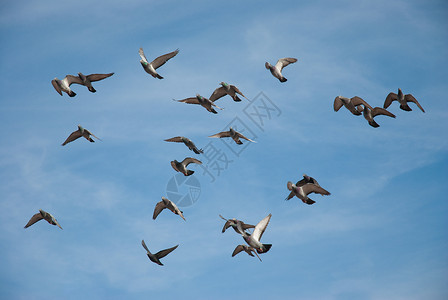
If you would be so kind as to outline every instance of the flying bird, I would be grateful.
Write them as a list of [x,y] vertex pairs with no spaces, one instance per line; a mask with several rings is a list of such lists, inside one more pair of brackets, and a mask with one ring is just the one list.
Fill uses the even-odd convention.
[[219,215],[222,219],[226,221],[222,230],[222,234],[223,233],[230,227],[232,227],[236,233],[241,234],[242,234],[242,232],[250,228],[255,228],[255,226],[254,225],[246,224],[243,221],[235,219],[236,218],[230,219],[225,219],[223,216]]
[[374,119],[375,116],[382,115],[388,116],[394,118],[397,117],[392,113],[383,108],[377,107],[376,107],[372,109],[364,105],[363,114],[364,117],[372,127],[377,128],[380,126]]
[[142,245],[147,252],[147,255],[150,260],[155,263],[162,266],[164,265],[161,263],[160,259],[164,257],[174,250],[178,247],[178,245],[174,246],[174,247],[163,250],[160,251],[154,254],[151,253],[147,247],[143,239],[142,241]]
[[287,80],[282,74],[282,69],[292,63],[298,62],[296,58],[282,58],[277,61],[277,62],[275,66],[271,65],[268,61],[265,64],[266,69],[270,70],[271,74],[278,79],[282,83],[287,81]]
[[214,104],[213,101],[210,100],[198,94],[196,94],[196,97],[192,97],[181,100],[177,100],[173,99],[174,101],[186,103],[191,104],[198,104],[202,106],[210,112],[217,114],[217,111],[212,107],[215,107],[222,110],[224,108],[221,108]]
[[243,144],[240,139],[241,138],[251,142],[255,142],[255,141],[248,138],[243,135],[235,130],[234,130],[231,126],[229,131],[224,131],[210,136],[208,137],[215,138],[221,138],[230,137],[239,145]]
[[[318,185],[312,183],[308,183],[301,185],[300,180],[297,184],[293,184],[290,180],[287,184],[287,188],[294,193],[294,195],[301,199],[303,203],[310,205],[315,203],[316,202],[307,196],[311,193],[315,193],[323,195],[330,195],[330,192],[329,192]],[[288,200],[292,198],[290,193],[290,195],[284,200]]]
[[181,136],[177,136],[169,139],[165,139],[164,141],[171,142],[183,143],[191,150],[195,153],[198,154],[203,153],[203,151],[202,149],[198,149],[194,143],[189,139],[185,137]]
[[78,125],[78,130],[75,131],[71,133],[67,139],[66,139],[62,145],[63,146],[83,136],[85,138],[89,141],[92,142],[96,142],[90,137],[92,136],[99,140],[102,140],[93,134],[88,130],[84,128],[80,125]]
[[149,74],[155,78],[162,79],[164,78],[156,72],[156,68],[157,69],[162,66],[169,60],[175,56],[179,53],[179,49],[176,50],[167,54],[160,56],[155,59],[150,63],[148,61],[144,53],[142,48],[139,48],[139,54],[141,58],[140,62],[145,71]]
[[252,253],[252,252],[257,256],[260,261],[262,261],[260,257],[258,255],[255,249],[252,247],[245,245],[238,245],[234,250],[233,254],[232,252],[232,257],[233,257],[242,251],[244,251],[249,255],[253,257],[255,256]]
[[186,167],[191,163],[202,164],[202,162],[196,159],[191,157],[187,157],[181,162],[176,161],[178,160],[171,161],[171,165],[175,171],[182,173],[186,176],[189,176],[193,174],[195,172],[191,170],[188,170]]
[[222,82],[220,83],[222,86],[216,89],[210,97],[210,101],[215,101],[226,95],[227,95],[231,96],[234,101],[238,102],[242,101],[238,96],[237,94],[239,94],[245,98],[248,99],[243,94],[236,86],[227,84],[228,83]]
[[41,209],[39,209],[39,213],[37,213],[31,217],[31,218],[28,222],[24,227],[25,228],[27,228],[37,222],[43,219],[47,221],[48,223],[52,225],[56,225],[61,229],[62,229],[61,225],[58,222],[54,216],[49,213],[44,211]]
[[[312,177],[305,174],[303,174],[303,179],[299,180],[295,185],[296,187],[300,187],[305,185],[309,183],[312,184],[316,185],[317,187],[321,187],[317,181],[317,180]],[[291,190],[290,194],[288,196],[285,200],[289,200],[295,196],[296,196],[296,194],[294,190]],[[311,203],[307,203],[310,204],[314,203],[314,201]],[[330,195],[329,191],[328,194],[329,195]],[[322,194],[323,195],[326,193]]]
[[[85,75],[80,72],[79,71],[78,76],[81,80],[81,83],[79,83],[87,87],[90,92],[95,93],[96,91],[93,87],[91,83],[94,82],[102,80],[111,76],[115,74],[114,73],[102,74],[95,74]],[[78,83],[79,82],[72,82],[74,83]]]
[[384,103],[383,108],[387,108],[391,105],[393,101],[398,101],[400,104],[400,108],[403,110],[408,111],[412,111],[412,110],[407,103],[409,102],[413,102],[423,111],[421,112],[425,112],[425,111],[419,103],[414,97],[412,94],[408,94],[404,95],[400,88],[399,90],[398,88],[398,94],[392,92],[388,94]]
[[371,106],[365,101],[361,98],[357,96],[350,98],[345,97],[341,96],[337,96],[334,101],[334,111],[336,112],[343,106],[344,106],[353,114],[358,116],[362,114],[362,107],[359,105],[363,105],[371,108]]
[[168,209],[174,213],[174,214],[178,215],[183,219],[186,221],[185,217],[183,216],[183,212],[179,210],[179,209],[175,203],[174,203],[170,200],[164,197],[162,197],[162,201],[158,202],[155,207],[153,215],[153,219],[155,220],[162,210],[167,209]]
[[269,214],[256,225],[252,234],[250,235],[244,231],[241,233],[243,237],[247,244],[256,250],[258,254],[265,253],[269,251],[272,246],[272,244],[261,244],[260,240],[270,220],[271,216],[271,214]]
[[71,97],[72,97],[76,96],[76,93],[71,90],[70,85],[74,84],[82,84],[82,82],[81,78],[76,76],[70,75],[66,75],[66,77],[61,80],[57,79],[59,78],[54,78],[51,82],[55,90],[62,96],[62,92],[68,93],[67,94]]

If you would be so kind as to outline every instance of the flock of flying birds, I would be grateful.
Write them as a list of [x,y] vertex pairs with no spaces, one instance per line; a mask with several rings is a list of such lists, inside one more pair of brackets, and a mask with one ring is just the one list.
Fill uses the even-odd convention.
[[[410,94],[405,95],[398,88],[398,94],[391,92],[386,98],[383,107],[373,107],[361,98],[357,96],[349,98],[337,96],[334,101],[334,111],[338,111],[344,105],[352,114],[358,116],[362,114],[372,127],[380,127],[373,118],[383,115],[395,118],[394,114],[386,110],[394,101],[399,102],[401,110],[412,111],[407,102],[414,102],[424,113],[424,110],[416,99]],[[243,244],[238,245],[232,253],[232,257],[243,251],[252,256],[256,255],[261,260],[258,255],[269,251],[273,244],[262,244],[260,240],[270,221],[271,213],[255,225],[247,224],[240,220],[234,219],[226,219],[220,215],[220,217],[226,221],[222,230],[223,234],[230,227],[243,238],[247,245]],[[216,114],[217,112],[214,108],[222,109],[213,102],[229,94],[235,102],[242,102],[238,95],[248,99],[236,86],[221,82],[221,87],[217,88],[208,99],[198,94],[194,97],[173,101],[200,105],[210,112]],[[62,80],[56,78],[51,81],[56,91],[62,96],[64,91],[72,98],[77,94],[70,89],[71,84],[85,85],[90,92],[96,92],[91,83],[113,76],[114,73],[85,75],[78,72],[78,76],[68,75]],[[285,200],[289,200],[295,196],[310,206],[316,202],[307,196],[312,193],[323,195],[330,195],[330,192],[320,186],[316,179],[305,174],[302,179],[295,184],[289,181],[287,187],[290,193]],[[139,49],[140,62],[144,70],[154,78],[164,79],[156,70],[179,53],[179,49],[158,57],[151,62],[147,60],[142,48]],[[288,80],[282,75],[283,68],[298,61],[296,58],[280,58],[274,66],[266,61],[265,66],[273,76],[283,83]],[[153,215],[154,221],[165,208],[186,220],[183,214],[174,202],[162,196],[161,201],[156,204]],[[171,161],[171,165],[174,170],[188,176],[195,172],[186,168],[190,163],[202,164],[201,160],[191,157],[187,157],[180,162],[176,160]],[[25,227],[26,228],[43,219],[49,223],[63,229],[54,216],[39,208],[39,212],[33,215]],[[217,138],[231,138],[239,145],[243,144],[242,139],[255,143],[231,127],[226,131],[220,132],[208,137]],[[62,144],[63,146],[83,136],[87,141],[94,142],[92,136],[101,140],[79,124],[78,129],[70,134]],[[163,266],[160,260],[176,249],[178,245],[152,254],[142,239],[142,245],[151,261]],[[170,142],[183,143],[196,154],[200,154],[204,151],[198,148],[188,137],[178,136],[164,140]],[[252,234],[248,229],[253,229]]]

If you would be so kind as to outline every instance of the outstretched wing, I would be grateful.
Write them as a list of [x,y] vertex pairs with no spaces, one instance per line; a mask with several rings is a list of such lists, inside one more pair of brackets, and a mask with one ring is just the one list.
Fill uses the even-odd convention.
[[148,61],[146,57],[142,48],[139,48],[139,54],[141,58],[144,62],[148,63]]
[[242,251],[244,251],[244,246],[242,245],[238,245],[234,250],[232,254],[232,258],[233,257]]
[[343,103],[340,96],[337,96],[334,101],[334,111],[338,112],[337,111],[343,106]]
[[280,71],[285,67],[292,63],[298,62],[296,58],[282,58],[278,60],[275,66],[275,68],[279,69]]
[[191,104],[200,104],[199,100],[195,97],[189,97],[191,98],[187,98],[182,100],[177,100],[173,99],[174,101],[186,103]]
[[85,76],[92,82],[99,81],[109,77],[115,74],[114,73],[113,71],[112,73],[104,74],[92,74]]
[[391,104],[393,101],[398,100],[398,95],[395,93],[392,92],[388,94],[386,98],[383,106],[384,108],[388,108]]
[[75,130],[77,131],[72,132],[69,136],[64,142],[62,145],[63,146],[77,139],[82,136],[81,132],[79,130]]
[[323,195],[330,195],[330,192],[329,192],[321,187],[311,183],[309,183],[302,186],[303,192],[307,195],[311,193],[315,193]]
[[394,118],[397,117],[392,113],[383,108],[377,107],[376,107],[371,111],[372,113],[372,117],[374,117],[378,115],[384,115]]
[[177,245],[173,247],[168,249],[162,250],[156,253],[155,256],[159,259],[160,259],[164,257],[174,250],[179,246]]
[[143,239],[141,243],[142,243],[142,245],[147,252],[151,253],[147,247]]
[[416,99],[412,94],[406,94],[405,96],[405,100],[408,102],[412,102],[416,104],[424,113],[425,111]]
[[237,93],[241,95],[245,98],[247,99],[247,98],[236,86],[232,85],[230,85],[231,90],[232,89]]
[[31,217],[31,218],[25,226],[24,228],[27,228],[37,222],[43,219],[43,218],[40,212],[38,213],[37,213]]
[[218,133],[211,136],[208,137],[211,137],[221,138],[226,137],[230,137],[230,131],[224,131],[219,133]]
[[211,95],[209,100],[211,101],[215,101],[224,96],[227,95],[226,89],[224,87],[220,87],[216,89],[215,90],[212,95]]
[[270,214],[267,216],[256,225],[254,230],[252,234],[252,236],[255,240],[260,241],[261,238],[270,220],[271,216],[271,214]]
[[78,84],[83,85],[83,82],[81,78],[77,76],[69,75],[65,75],[67,76],[63,79],[65,79],[69,87],[72,84]]
[[239,132],[237,133],[238,137],[242,138],[248,141],[250,141],[255,143],[257,142],[246,137],[240,133]]
[[188,158],[185,158],[182,162],[183,165],[187,166],[191,163],[201,164],[203,163],[199,160],[191,157],[186,157]]
[[166,208],[166,206],[163,201],[161,201],[157,203],[154,210],[153,215],[153,219],[155,220],[159,214],[160,214],[162,210]]
[[171,142],[176,142],[180,143],[178,142],[183,142],[182,138],[184,137],[180,136],[176,136],[178,137],[174,137],[169,139],[165,139],[164,141]]
[[166,63],[167,61],[175,56],[179,53],[179,49],[177,49],[174,51],[169,53],[158,57],[151,62],[151,63],[155,70],[156,69],[160,67]]
[[58,85],[56,80],[54,78],[51,82],[56,91],[62,96],[62,91],[59,85]]
[[364,100],[361,97],[355,96],[351,98],[351,101],[352,103],[355,107],[362,104],[363,105],[369,108],[370,109],[372,109],[372,106],[370,105]]

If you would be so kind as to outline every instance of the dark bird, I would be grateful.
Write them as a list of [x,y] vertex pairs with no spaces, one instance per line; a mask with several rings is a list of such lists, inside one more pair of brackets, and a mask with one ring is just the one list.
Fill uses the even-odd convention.
[[[81,83],[79,83],[87,87],[90,92],[94,93],[97,91],[93,88],[92,83],[93,82],[94,82],[102,80],[111,76],[115,74],[114,73],[102,74],[93,74],[87,75],[87,76],[79,72],[77,76],[81,79]],[[78,83],[79,82],[72,82],[74,83]]]
[[146,58],[142,48],[139,48],[139,54],[141,58],[140,62],[145,71],[149,74],[155,78],[162,79],[164,78],[156,72],[156,68],[157,69],[162,66],[169,60],[175,56],[179,53],[179,49],[176,50],[167,54],[160,56],[155,59],[150,63],[148,62],[147,58]]
[[362,105],[370,107],[370,105],[365,101],[361,98],[357,96],[350,98],[339,96],[337,96],[334,101],[334,111],[338,111],[342,106],[345,106],[352,114],[357,115],[361,115],[362,113],[362,107],[359,106]]
[[[318,185],[311,183],[306,183],[302,185],[301,181],[298,182],[299,185],[293,184],[290,180],[287,184],[287,188],[294,193],[294,195],[301,199],[303,203],[310,205],[315,203],[316,202],[307,196],[311,193],[315,193],[323,195],[330,195],[330,192],[329,192]],[[290,193],[290,195],[284,200],[288,200],[292,198]]]
[[67,139],[66,139],[62,145],[63,146],[83,136],[85,138],[89,141],[92,142],[96,142],[90,137],[92,136],[99,140],[102,140],[93,134],[88,130],[84,128],[80,125],[78,125],[78,130],[75,131],[71,133]]
[[213,101],[210,100],[198,94],[196,94],[196,97],[192,97],[181,100],[177,100],[173,99],[174,101],[186,103],[191,104],[198,104],[202,106],[210,112],[217,114],[217,111],[212,107],[215,107],[222,110],[224,108],[221,108],[214,104]]
[[398,94],[392,92],[388,94],[384,103],[383,108],[387,108],[391,105],[393,101],[398,101],[400,104],[400,108],[403,110],[408,111],[412,111],[412,110],[407,103],[412,102],[416,104],[422,111],[423,112],[425,112],[421,105],[419,103],[414,97],[412,94],[408,94],[404,95],[400,88],[399,90],[398,88]]
[[372,109],[364,105],[363,114],[364,117],[372,127],[377,128],[380,126],[374,119],[375,116],[382,115],[388,116],[394,118],[397,117],[392,113],[383,108],[377,107],[376,107]]
[[282,69],[292,63],[298,62],[296,58],[282,58],[277,61],[277,62],[275,66],[271,65],[268,61],[265,64],[266,69],[270,70],[271,74],[278,79],[282,83],[287,81],[287,80],[282,74]]
[[[305,174],[303,174],[303,179],[299,180],[295,185],[296,187],[300,187],[303,186],[308,183],[313,184],[319,187],[321,187],[317,181],[316,179]],[[297,195],[295,193],[292,189],[290,193],[288,196],[285,200],[289,200],[295,196]],[[327,195],[330,195],[329,191]],[[313,203],[309,203],[307,204],[311,204]],[[326,193],[322,194],[323,195]],[[314,201],[313,202],[314,204]]]
[[231,96],[234,101],[238,102],[242,101],[238,96],[237,94],[239,94],[245,98],[248,99],[243,94],[236,86],[227,84],[228,83],[222,82],[220,83],[222,86],[216,89],[213,93],[210,98],[210,101],[215,101],[226,95],[227,95]]
[[221,138],[230,137],[239,145],[243,144],[240,139],[241,138],[251,142],[256,142],[246,137],[232,128],[231,126],[229,131],[224,131],[213,135],[208,137],[215,138]]
[[154,254],[151,253],[147,247],[143,239],[142,241],[142,245],[147,252],[147,255],[150,260],[155,263],[159,265],[163,266],[163,265],[160,260],[160,259],[164,257],[174,250],[179,246],[177,245],[168,249],[162,250]]
[[31,217],[31,218],[28,222],[24,227],[25,228],[27,228],[37,222],[43,219],[47,221],[48,223],[52,225],[56,225],[60,228],[62,229],[61,225],[58,222],[54,216],[49,213],[44,211],[41,209],[39,209],[39,213],[37,213]]
[[175,171],[182,173],[186,176],[189,176],[193,174],[195,172],[191,170],[188,170],[186,167],[191,163],[202,164],[202,162],[196,159],[191,157],[187,157],[181,162],[176,161],[178,160],[171,161],[171,165]]
[[167,209],[168,209],[174,213],[174,214],[179,215],[182,219],[186,220],[184,216],[182,210],[181,212],[175,203],[174,203],[170,200],[164,197],[162,197],[162,201],[158,202],[155,207],[153,215],[153,219],[155,220],[162,210]]
[[245,245],[238,245],[235,249],[233,253],[232,252],[232,257],[233,257],[242,251],[244,251],[249,255],[253,257],[255,256],[252,253],[252,252],[257,256],[260,261],[262,261],[260,257],[258,255],[255,249],[252,247]]
[[222,230],[222,234],[223,233],[230,227],[232,227],[236,233],[241,234],[242,234],[242,231],[244,231],[250,228],[255,228],[255,226],[254,225],[246,224],[243,221],[235,219],[236,218],[230,219],[225,219],[223,216],[219,215],[222,219],[226,221]]
[[203,151],[202,149],[198,149],[194,143],[189,139],[185,137],[181,136],[177,136],[169,139],[165,139],[165,141],[170,142],[184,143],[187,147],[195,153],[198,154],[203,153]]

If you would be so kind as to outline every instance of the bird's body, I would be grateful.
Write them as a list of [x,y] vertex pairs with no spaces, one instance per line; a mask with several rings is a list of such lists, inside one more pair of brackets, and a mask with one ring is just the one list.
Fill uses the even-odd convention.
[[422,111],[422,112],[426,112],[425,111],[417,100],[412,94],[408,94],[404,95],[400,88],[399,90],[398,88],[398,94],[396,94],[392,92],[388,94],[384,103],[383,108],[387,108],[391,105],[393,101],[398,101],[400,104],[400,108],[403,110],[407,111],[411,111],[413,110],[409,107],[408,102],[412,102],[416,104]]
[[230,227],[232,227],[236,233],[241,234],[243,234],[243,230],[244,231],[250,228],[255,228],[255,226],[254,225],[246,224],[243,221],[235,219],[236,218],[230,219],[226,219],[220,215],[219,215],[222,219],[226,221],[222,230],[222,234],[223,233]]
[[331,195],[329,194],[331,193],[324,189],[318,184],[311,183],[307,183],[305,182],[309,179],[305,179],[304,177],[305,181],[300,181],[295,184],[289,181],[287,184],[287,188],[292,192],[285,200],[288,200],[292,198],[292,194],[301,199],[303,203],[310,205],[315,203],[316,202],[307,196],[311,193],[315,193],[323,195]]
[[243,135],[235,130],[231,127],[230,127],[229,131],[224,131],[213,135],[208,137],[217,138],[221,138],[230,137],[239,145],[243,144],[240,139],[241,138],[251,142],[255,142],[255,141],[248,138]]
[[181,162],[179,162],[176,160],[171,161],[171,166],[172,166],[174,170],[183,174],[186,176],[189,176],[193,174],[195,172],[191,170],[188,170],[186,167],[191,163],[202,164],[202,162],[196,159],[191,157],[187,157]]
[[170,142],[184,143],[188,148],[194,152],[194,153],[199,154],[203,153],[203,151],[202,149],[198,149],[194,143],[188,138],[182,136],[179,136],[168,139],[165,139],[165,141]]
[[[303,179],[299,180],[295,185],[296,187],[300,187],[303,186],[308,183],[316,185],[317,187],[321,187],[315,178],[312,177],[305,174],[303,174]],[[296,190],[292,189],[290,193],[285,200],[289,200],[295,196],[296,196]],[[323,195],[330,195],[329,191],[328,194],[326,193],[321,194]],[[308,198],[308,199],[312,201],[312,203],[307,203],[309,204],[313,204],[314,202],[314,201]],[[301,198],[300,199],[303,201]],[[291,187],[292,188],[292,184]]]
[[196,97],[192,97],[180,100],[177,100],[173,99],[174,101],[186,103],[191,104],[198,104],[207,109],[207,111],[217,114],[217,111],[212,107],[215,107],[222,110],[223,109],[214,104],[211,100],[204,97],[198,94],[197,93]]
[[57,79],[59,78],[54,78],[51,82],[56,91],[62,96],[62,92],[68,93],[67,94],[71,97],[77,96],[76,95],[76,93],[71,90],[70,85],[75,83],[76,84],[82,84],[82,80],[79,77],[71,75],[67,75],[61,80]]
[[95,142],[94,141],[91,137],[92,136],[100,140],[98,137],[93,134],[88,130],[84,128],[80,125],[78,125],[78,130],[75,131],[71,133],[67,139],[66,139],[62,145],[63,146],[81,137],[83,137],[89,141],[91,142]]
[[115,73],[101,74],[95,74],[85,75],[80,72],[79,71],[78,76],[81,80],[82,83],[81,84],[87,87],[90,92],[94,93],[97,91],[93,88],[92,83],[93,82],[100,81],[113,75]]
[[174,247],[163,250],[160,251],[154,254],[151,253],[147,247],[143,239],[142,241],[142,245],[147,252],[147,255],[150,260],[155,263],[159,265],[163,266],[162,262],[159,260],[164,257],[174,250],[178,247],[178,245],[174,246]]
[[282,58],[277,61],[277,62],[275,66],[272,65],[268,62],[265,63],[266,70],[267,68],[275,78],[279,79],[280,82],[286,82],[287,80],[281,73],[284,67],[288,66],[289,64],[297,62],[297,58]]
[[232,252],[232,257],[233,257],[239,253],[243,251],[244,251],[250,256],[254,257],[253,253],[257,256],[260,261],[262,261],[260,257],[258,255],[255,249],[252,247],[245,245],[238,245],[234,250],[233,254]]
[[243,101],[236,95],[239,94],[245,98],[247,99],[243,94],[236,86],[227,84],[228,83],[222,82],[220,83],[222,86],[216,89],[210,97],[210,101],[215,101],[226,95],[227,95],[231,96],[234,101],[237,102]]
[[375,116],[382,115],[388,116],[394,118],[395,118],[395,115],[392,113],[383,108],[377,107],[376,107],[372,109],[366,106],[364,106],[363,113],[364,118],[368,121],[369,125],[375,128],[377,128],[380,126],[374,119]]
[[151,62],[148,61],[144,53],[142,48],[139,49],[139,54],[141,58],[140,62],[144,70],[154,78],[163,79],[163,77],[157,73],[156,69],[157,69],[162,66],[169,60],[175,56],[179,53],[179,49],[164,55],[158,57]]
[[244,231],[242,231],[241,235],[248,245],[256,250],[259,254],[268,252],[272,246],[272,244],[264,244],[260,242],[260,240],[270,220],[271,216],[271,214],[269,214],[255,226],[253,233],[249,235],[249,234]]
[[182,210],[181,212],[175,203],[174,203],[170,200],[164,197],[162,197],[162,201],[158,202],[155,207],[153,215],[153,219],[155,220],[162,210],[167,209],[168,209],[174,213],[174,214],[179,215],[182,219],[186,220],[184,216]]
[[43,219],[47,221],[49,224],[58,226],[61,230],[62,228],[61,226],[53,215],[40,209],[39,208],[39,213],[37,213],[31,217],[31,218],[25,226],[24,228],[27,228],[37,222]]

